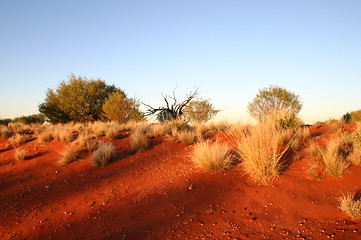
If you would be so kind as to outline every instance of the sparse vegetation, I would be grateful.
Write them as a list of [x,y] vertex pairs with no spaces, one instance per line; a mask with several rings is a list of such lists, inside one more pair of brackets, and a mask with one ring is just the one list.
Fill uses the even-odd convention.
[[339,138],[333,138],[328,142],[326,147],[322,148],[318,146],[318,152],[322,160],[324,165],[325,173],[331,176],[337,177],[341,177],[349,165],[349,163],[346,159],[345,151],[342,149],[343,143],[343,141]]
[[237,152],[241,159],[241,165],[245,173],[254,181],[261,184],[267,184],[280,174],[283,171],[290,160],[286,158],[286,153],[291,151],[291,146],[299,139],[294,135],[289,137],[289,131],[282,129],[278,129],[276,123],[272,120],[261,122],[255,126],[241,127],[233,129],[231,133],[235,140]]
[[48,143],[52,140],[53,140],[53,134],[52,132],[48,130],[49,131],[45,131],[41,133],[37,136],[37,139],[39,143],[44,145]]
[[232,160],[232,156],[230,153],[230,147],[225,144],[220,142],[216,142],[204,141],[194,145],[192,156],[192,161],[198,166],[203,169],[207,171],[223,171],[227,169],[231,166]]
[[64,150],[64,151],[61,155],[61,157],[59,161],[57,162],[61,165],[67,165],[75,161],[77,161],[78,153],[78,151],[76,149],[69,147]]
[[28,137],[26,135],[17,133],[18,134],[16,134],[13,136],[9,138],[9,141],[14,145],[20,145],[28,141]]
[[188,145],[195,143],[198,139],[199,142],[202,138],[202,137],[198,132],[191,130],[185,130],[183,131],[176,131],[174,132],[174,136],[176,139],[176,140],[185,144]]
[[19,161],[21,161],[25,159],[27,152],[27,150],[22,148],[18,148],[16,149],[15,150],[15,159]]
[[91,158],[91,165],[97,167],[103,167],[107,165],[115,158],[116,154],[116,149],[112,143],[108,142],[101,142],[98,146],[97,150],[95,150]]
[[131,134],[129,138],[130,150],[136,152],[142,150],[148,147],[149,143],[149,140],[147,136],[142,129],[135,129]]
[[346,213],[349,216],[353,219],[356,220],[361,219],[361,200],[360,195],[359,193],[355,194],[350,194],[349,192],[349,194],[342,196],[339,200],[339,209]]
[[11,137],[11,132],[8,127],[4,126],[0,126],[0,138],[3,139],[7,139]]
[[116,125],[110,125],[105,132],[105,134],[108,138],[113,139],[117,139],[119,136],[119,127]]

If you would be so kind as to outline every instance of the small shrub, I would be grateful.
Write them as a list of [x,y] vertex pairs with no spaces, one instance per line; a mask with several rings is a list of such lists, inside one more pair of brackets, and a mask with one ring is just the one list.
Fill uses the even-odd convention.
[[204,141],[206,142],[201,142],[194,145],[192,156],[192,161],[198,166],[208,171],[223,171],[227,169],[231,166],[232,159],[229,148],[226,144],[217,142]]
[[28,141],[28,137],[22,134],[16,133],[18,134],[16,134],[13,136],[9,138],[9,141],[14,145],[19,145],[24,143]]
[[129,140],[130,147],[131,151],[135,151],[136,152],[144,149],[148,147],[149,143],[148,137],[146,136],[142,130],[143,129],[137,129],[130,135]]
[[109,142],[104,142],[100,143],[96,151],[95,150],[91,158],[91,165],[97,167],[103,167],[109,164],[111,160],[112,160],[115,158],[116,154],[116,150],[113,144]]
[[325,171],[328,175],[336,177],[341,177],[350,164],[346,161],[344,153],[341,148],[343,144],[342,140],[339,138],[335,138],[330,140],[325,148],[318,148],[318,151],[324,164]]
[[339,200],[339,209],[346,213],[349,216],[353,219],[356,220],[361,218],[361,199],[359,195],[360,194],[349,194],[342,196]]
[[15,159],[19,161],[21,161],[25,159],[27,152],[28,151],[22,148],[19,148],[15,150]]
[[64,152],[61,155],[61,157],[59,161],[57,162],[61,165],[67,165],[75,161],[77,161],[78,153],[79,152],[75,149],[68,147],[70,148],[66,148]]

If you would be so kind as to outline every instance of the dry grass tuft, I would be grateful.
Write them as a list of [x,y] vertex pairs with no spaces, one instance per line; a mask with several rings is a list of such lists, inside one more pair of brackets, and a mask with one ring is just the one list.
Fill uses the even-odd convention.
[[116,154],[116,149],[112,143],[108,142],[103,142],[99,144],[97,150],[95,151],[94,152],[91,158],[91,165],[95,167],[103,167],[107,165],[115,158]]
[[235,138],[237,152],[242,160],[241,165],[245,173],[255,182],[262,184],[267,184],[279,175],[285,168],[289,160],[285,159],[287,151],[291,151],[294,146],[299,139],[295,135],[291,135],[288,130],[277,128],[277,125],[272,121],[265,121],[267,122],[262,122],[255,126],[239,127],[233,128],[230,134]]
[[201,142],[194,145],[192,156],[192,161],[198,166],[208,171],[223,171],[227,169],[231,166],[232,159],[229,146],[223,143],[219,142],[215,142],[205,141],[206,142]]
[[150,129],[148,130],[150,131],[147,131],[148,136],[151,137],[158,137],[163,136],[165,131],[166,131],[166,125],[165,125],[161,123],[159,123],[151,125]]
[[24,143],[28,141],[28,137],[25,135],[17,133],[18,134],[16,134],[13,136],[9,138],[9,141],[14,145],[19,145]]
[[78,150],[69,147],[65,149],[65,150],[61,155],[61,157],[59,161],[58,162],[61,166],[67,165],[75,161],[77,161],[78,155]]
[[96,137],[102,137],[105,133],[107,129],[107,124],[103,122],[99,121],[97,121],[90,124],[89,123],[89,127]]
[[119,127],[116,125],[110,125],[105,132],[105,134],[108,138],[113,139],[117,139],[119,136]]
[[349,163],[346,159],[344,153],[342,150],[343,143],[342,139],[338,138],[333,138],[328,142],[326,147],[324,148],[318,147],[318,152],[323,162],[325,171],[328,175],[336,177],[341,177],[348,167]]
[[11,137],[11,132],[8,127],[4,126],[0,126],[0,138],[3,139],[7,139]]
[[38,142],[43,145],[47,144],[48,143],[52,140],[53,140],[53,133],[50,131],[45,131],[41,133],[40,133],[37,138]]
[[22,148],[19,148],[15,150],[15,159],[19,161],[21,161],[25,159],[27,152],[28,151]]
[[339,200],[339,209],[346,213],[349,216],[354,220],[361,219],[361,199],[359,195],[360,194],[349,194],[342,196]]
[[197,140],[201,140],[201,136],[198,132],[189,130],[185,130],[183,131],[177,131],[175,132],[175,136],[176,140],[185,144],[188,145],[195,143]]
[[146,134],[145,135],[142,129],[137,129],[130,135],[129,139],[130,149],[135,152],[142,150],[148,147],[149,145],[149,140]]

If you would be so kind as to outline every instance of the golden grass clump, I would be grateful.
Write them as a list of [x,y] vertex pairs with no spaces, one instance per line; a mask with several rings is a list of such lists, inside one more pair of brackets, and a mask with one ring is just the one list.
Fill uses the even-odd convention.
[[39,134],[37,138],[37,139],[39,143],[44,145],[48,143],[52,140],[53,140],[53,133],[51,131],[47,130],[44,131],[40,133]]
[[227,169],[231,166],[232,161],[232,157],[230,153],[230,147],[224,143],[218,142],[205,141],[195,144],[192,153],[192,161],[199,167],[207,171],[223,171]]
[[74,137],[72,133],[73,131],[69,126],[65,125],[60,125],[60,124],[54,127],[53,128],[52,133],[53,137],[56,141],[61,142],[68,143],[74,140]]
[[342,139],[338,138],[334,138],[330,140],[325,148],[318,147],[318,152],[322,160],[324,165],[324,169],[326,173],[327,174],[334,177],[341,177],[346,170],[349,166],[349,162],[347,160],[346,162],[345,154],[342,148],[343,144],[343,143]]
[[109,138],[113,139],[117,139],[119,136],[119,127],[116,125],[110,125],[105,132],[105,135]]
[[105,133],[107,129],[107,124],[103,122],[99,121],[97,121],[90,124],[89,123],[89,127],[96,137],[102,137]]
[[185,144],[188,145],[195,143],[197,139],[199,140],[201,139],[201,135],[195,131],[188,130],[185,130],[181,131],[177,131],[175,132],[175,136],[176,140]]
[[67,165],[75,161],[77,161],[78,157],[78,150],[70,147],[69,147],[64,150],[64,151],[61,155],[61,157],[59,161],[58,160],[59,165],[63,165],[61,166]]
[[137,129],[133,131],[129,137],[129,142],[131,151],[137,152],[146,148],[149,146],[149,140],[147,136],[143,131],[142,129]]
[[166,131],[166,125],[165,125],[161,123],[158,123],[151,125],[149,129],[149,131],[147,131],[148,136],[151,137],[158,137],[163,136],[165,131]]
[[21,161],[25,159],[27,152],[28,151],[22,148],[18,148],[17,150],[16,148],[14,155],[15,155],[15,159],[19,161]]
[[349,194],[342,196],[339,200],[339,209],[346,213],[349,216],[353,219],[356,220],[361,219],[361,201],[360,194],[350,194],[349,192]]
[[28,137],[27,136],[22,134],[16,133],[15,135],[9,138],[9,141],[14,145],[19,145],[24,143],[28,141]]
[[7,139],[11,137],[11,132],[9,128],[5,126],[0,126],[0,138],[3,139]]
[[269,120],[260,123],[254,126],[249,126],[243,127],[241,126],[232,128],[230,135],[234,138],[236,145],[236,150],[241,159],[241,165],[245,173],[255,182],[262,184],[267,184],[279,175],[285,168],[290,159],[285,159],[286,153],[292,150],[291,147],[297,145],[298,138],[294,135],[290,135],[290,131],[280,128],[278,128],[274,121]]
[[91,158],[91,165],[95,167],[103,167],[107,165],[115,158],[116,154],[116,149],[112,143],[108,142],[103,142],[99,144],[97,150],[95,150]]

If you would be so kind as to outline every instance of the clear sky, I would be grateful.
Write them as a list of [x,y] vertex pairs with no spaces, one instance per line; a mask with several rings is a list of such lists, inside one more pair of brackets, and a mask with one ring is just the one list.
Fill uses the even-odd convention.
[[345,112],[361,109],[361,0],[304,0],[294,1],[262,0],[161,0],[96,1],[0,0],[0,118],[13,117],[37,113],[37,105],[44,101],[47,88],[54,88],[71,73],[89,78],[100,78],[124,90],[127,94],[151,105],[157,106],[163,103],[161,93],[170,93],[178,85],[176,93],[181,98],[196,87],[200,87],[200,97],[210,99],[214,106],[222,111],[216,118],[248,121],[247,105],[255,96],[259,89],[272,85],[283,87],[299,95],[304,105],[300,114],[304,121],[310,123],[331,118],[340,118]]

